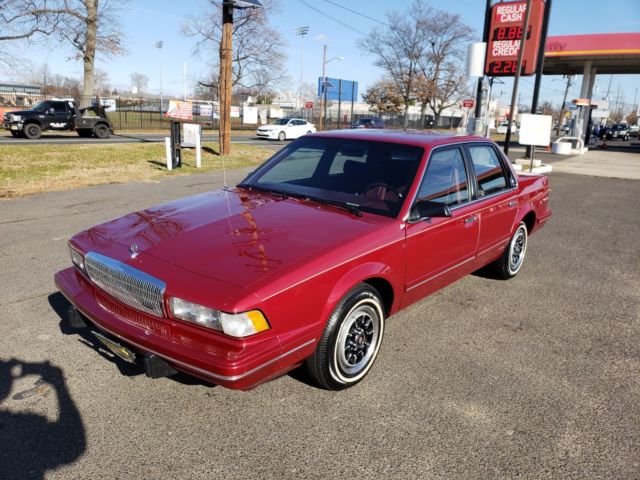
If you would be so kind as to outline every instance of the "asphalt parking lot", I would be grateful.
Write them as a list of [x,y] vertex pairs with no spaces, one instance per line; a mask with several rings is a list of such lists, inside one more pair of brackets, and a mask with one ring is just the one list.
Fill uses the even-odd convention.
[[[640,224],[637,211],[640,194],[639,181],[551,173],[553,217],[543,230],[531,237],[525,265],[517,278],[507,282],[471,275],[390,319],[378,361],[365,381],[345,392],[326,392],[308,385],[299,371],[247,392],[226,390],[183,376],[153,380],[110,360],[80,336],[60,329],[60,317],[67,305],[53,285],[53,273],[70,264],[65,241],[76,231],[135,209],[221,186],[222,174],[206,174],[153,183],[108,185],[0,202],[0,479],[151,478],[536,478],[640,478]],[[230,177],[235,182],[244,175],[236,170]]]

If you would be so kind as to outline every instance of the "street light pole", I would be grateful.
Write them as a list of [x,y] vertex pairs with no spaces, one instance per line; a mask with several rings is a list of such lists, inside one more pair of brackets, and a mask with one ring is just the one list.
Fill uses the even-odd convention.
[[159,51],[160,74],[160,112],[162,112],[163,94],[162,70],[162,55],[163,41],[156,41],[155,46]]
[[328,46],[324,44],[323,53],[322,76],[321,82],[321,86],[322,86],[320,99],[321,103],[320,110],[320,123],[319,121],[320,130],[324,130],[326,125],[326,118],[327,90],[327,86],[328,80],[326,76],[326,64],[334,60],[342,60],[345,58],[341,56],[326,59]]
[[219,86],[220,90],[219,135],[219,150],[221,156],[228,155],[230,151],[231,126],[230,121],[231,117],[230,112],[232,93],[232,37],[233,15],[233,4],[227,2],[223,2],[222,7],[222,16],[223,24],[220,51],[220,73]]
[[298,95],[301,105],[303,101],[302,95],[303,87],[303,41],[304,37],[309,31],[309,26],[301,26],[296,29],[296,35],[299,35],[301,37],[300,50],[300,81]]

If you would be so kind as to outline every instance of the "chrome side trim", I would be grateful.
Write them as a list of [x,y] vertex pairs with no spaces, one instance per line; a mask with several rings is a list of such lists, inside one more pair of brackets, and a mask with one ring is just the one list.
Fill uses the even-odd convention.
[[455,269],[467,263],[476,259],[476,256],[473,256],[457,264],[452,266],[447,269],[424,280],[423,280],[416,284],[406,289],[407,292],[412,290],[434,279]]

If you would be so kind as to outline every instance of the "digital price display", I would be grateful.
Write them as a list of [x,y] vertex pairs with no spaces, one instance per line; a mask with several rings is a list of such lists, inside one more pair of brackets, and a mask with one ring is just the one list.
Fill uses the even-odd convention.
[[[489,41],[485,69],[485,73],[490,76],[515,76],[517,69],[517,62],[521,41],[524,35],[523,25],[526,12],[526,1],[514,1],[512,2],[501,2],[494,5],[491,10],[491,19]],[[521,75],[535,75],[543,15],[545,6],[544,0],[532,0],[529,22],[526,32],[526,40],[521,71]]]

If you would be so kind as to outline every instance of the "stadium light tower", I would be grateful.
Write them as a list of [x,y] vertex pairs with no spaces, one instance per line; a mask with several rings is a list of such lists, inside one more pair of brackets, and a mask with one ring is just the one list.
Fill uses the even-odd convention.
[[301,105],[303,101],[303,64],[304,66],[303,59],[303,40],[304,36],[308,34],[309,30],[309,26],[303,26],[296,28],[295,33],[301,37],[300,50],[301,59],[300,62],[300,80],[298,96]]
[[155,49],[156,47],[159,51],[159,55],[160,73],[160,112],[162,112],[163,91],[162,72],[162,55],[163,41],[157,41],[155,44]]

